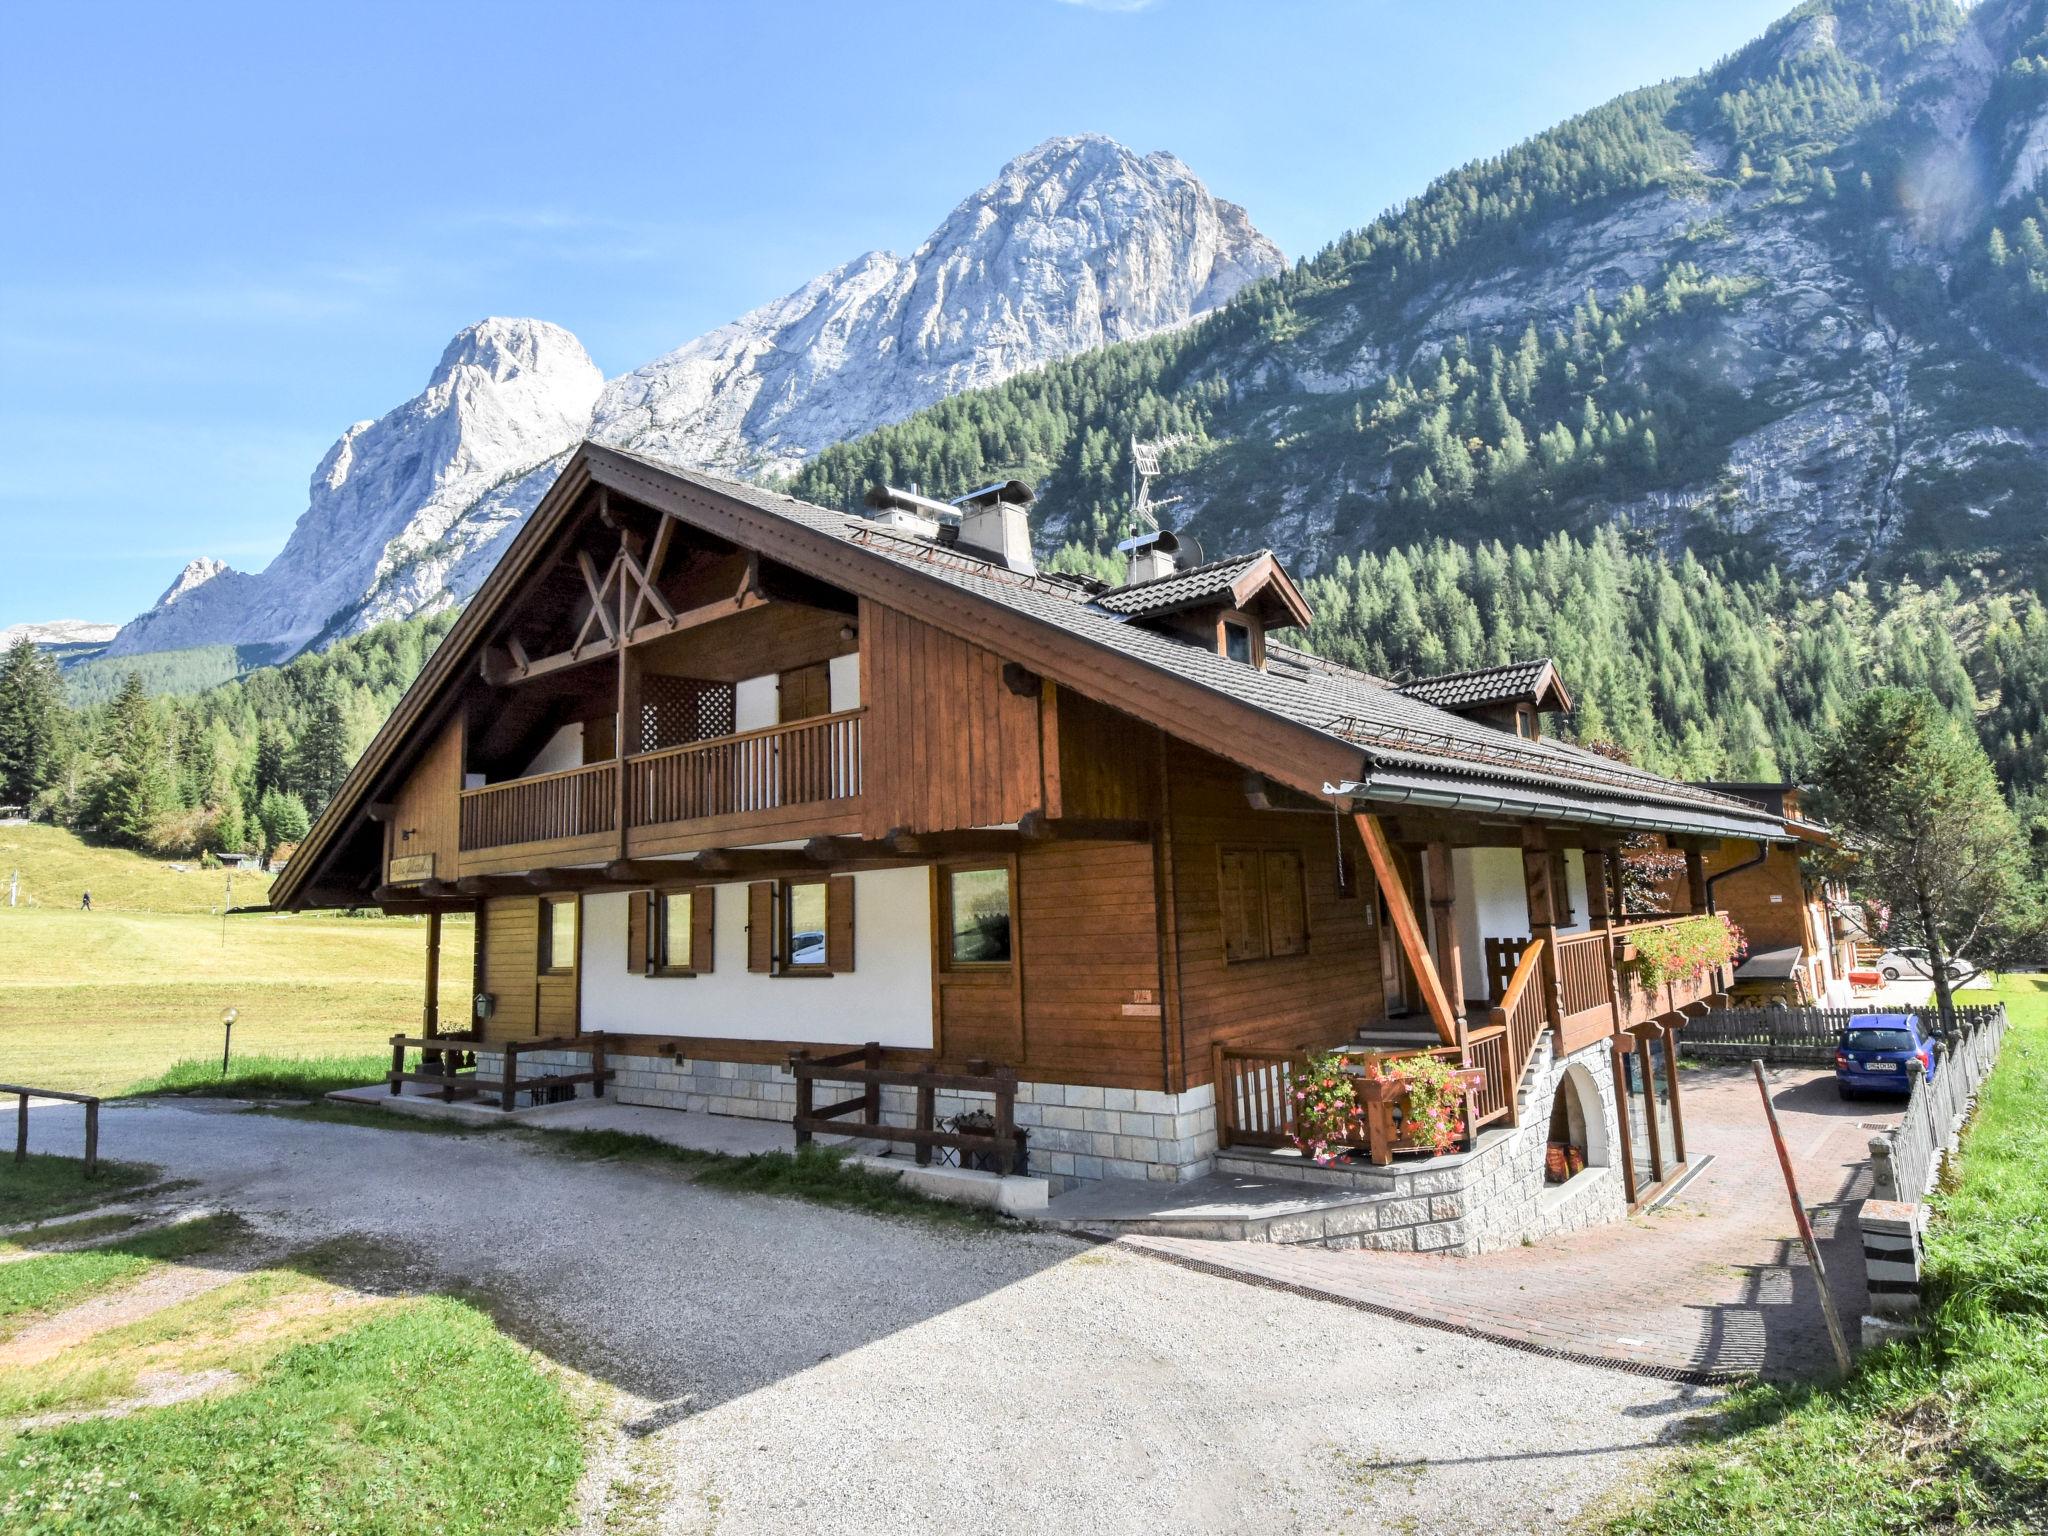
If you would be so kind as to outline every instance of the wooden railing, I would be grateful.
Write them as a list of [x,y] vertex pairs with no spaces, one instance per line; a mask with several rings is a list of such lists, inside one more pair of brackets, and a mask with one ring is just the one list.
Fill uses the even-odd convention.
[[1523,955],[1532,941],[1528,936],[1516,937],[1488,937],[1483,940],[1484,961],[1489,998],[1497,1001],[1503,997]]
[[[1476,1031],[1468,1037],[1467,1066],[1484,1068],[1488,1073],[1488,1085],[1474,1107],[1478,1125],[1505,1116],[1511,1125],[1519,1123],[1519,1087],[1541,1035],[1550,1022],[1543,971],[1544,940],[1532,939],[1519,943],[1517,962],[1504,987],[1499,1003],[1491,1011],[1488,1031]],[[1472,1048],[1493,1031],[1498,1031],[1498,1045],[1488,1041],[1480,1053]]]
[[616,831],[616,762],[607,762],[461,791],[460,848],[467,851],[524,843],[564,840]]
[[84,1178],[94,1178],[97,1172],[98,1119],[101,1100],[97,1096],[66,1091],[41,1089],[12,1084],[0,1084],[0,1094],[12,1094],[18,1097],[17,1135],[14,1162],[24,1163],[28,1156],[30,1100],[40,1098],[81,1104],[85,1109],[83,1168]]
[[[933,1069],[887,1070],[880,1067],[882,1049],[877,1041],[821,1059],[799,1051],[787,1060],[797,1088],[793,1125],[797,1145],[809,1143],[816,1131],[859,1139],[913,1144],[917,1164],[928,1167],[935,1147],[947,1147],[965,1156],[974,1155],[993,1163],[992,1171],[1002,1175],[1024,1171],[1026,1141],[1015,1122],[1016,1070],[1002,1066],[979,1072],[949,1073]],[[938,1129],[935,1097],[940,1092],[991,1095],[991,1130],[985,1133]],[[910,1087],[916,1092],[913,1125],[906,1127],[884,1123],[881,1091],[884,1086]],[[860,1088],[858,1095],[821,1106],[814,1101],[817,1082],[843,1082]]]
[[634,826],[669,823],[849,797],[861,793],[863,709],[854,709],[794,723],[705,740],[628,759],[628,814]]
[[[603,1097],[605,1083],[617,1075],[606,1063],[605,1033],[597,1031],[575,1036],[487,1042],[471,1033],[412,1037],[401,1034],[390,1036],[392,1060],[387,1079],[391,1095],[398,1096],[405,1082],[418,1082],[440,1090],[441,1100],[467,1099],[496,1093],[500,1110],[514,1110],[519,1092],[590,1083],[596,1097]],[[578,1073],[550,1073],[522,1078],[517,1067],[520,1054],[549,1051],[588,1055],[590,1068]],[[472,1066],[464,1067],[463,1058],[478,1048],[503,1052],[496,1081],[485,1080]],[[407,1070],[406,1055],[409,1050],[422,1052],[418,1070]]]
[[1291,1144],[1294,1119],[1294,1073],[1306,1060],[1306,1051],[1280,1052],[1243,1050],[1216,1045],[1212,1051],[1219,1144],[1280,1148]]
[[1611,976],[1612,958],[1607,930],[1595,930],[1590,932],[1563,936],[1556,941],[1556,970],[1562,1015],[1568,1018],[1591,1009],[1605,1009],[1612,1001]]

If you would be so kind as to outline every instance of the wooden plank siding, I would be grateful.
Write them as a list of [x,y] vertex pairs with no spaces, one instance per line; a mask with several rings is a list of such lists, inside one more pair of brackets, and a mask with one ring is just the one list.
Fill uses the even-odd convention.
[[[1339,894],[1335,818],[1320,814],[1253,810],[1244,797],[1242,769],[1212,757],[1181,750],[1168,762],[1167,829],[1172,855],[1172,894],[1177,923],[1178,1037],[1175,1042],[1186,1087],[1211,1080],[1213,1045],[1281,1051],[1343,1044],[1384,1015],[1373,884],[1354,830],[1341,828],[1354,895]],[[1226,960],[1224,852],[1268,849],[1293,850],[1301,859],[1307,943],[1300,953],[1234,961]]]
[[861,825],[866,836],[879,838],[897,827],[926,832],[1013,823],[1043,803],[1037,699],[1016,694],[1002,680],[1003,661],[998,655],[875,603],[861,603],[862,698],[867,707]]
[[1059,785],[1063,816],[1086,819],[1147,819],[1156,815],[1156,791],[1161,734],[1155,727],[1066,689],[1057,692]]
[[538,1034],[538,957],[540,897],[496,897],[485,902],[480,971],[482,990],[494,996],[494,1011],[480,1029],[486,1041],[531,1038]]
[[393,797],[395,812],[386,824],[384,854],[387,871],[393,858],[432,854],[434,877],[452,881],[459,871],[459,799],[463,753],[463,728],[459,717],[447,723]]
[[1148,843],[1068,843],[1028,849],[1020,856],[1016,901],[1024,1019],[1020,1075],[1030,1080],[1081,1083],[1155,1090],[1165,1085],[1153,847]]

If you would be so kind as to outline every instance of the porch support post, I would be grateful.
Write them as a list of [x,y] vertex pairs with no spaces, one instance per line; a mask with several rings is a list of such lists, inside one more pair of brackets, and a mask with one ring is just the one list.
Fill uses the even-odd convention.
[[1453,854],[1449,845],[1439,842],[1430,844],[1427,851],[1428,886],[1440,980],[1455,1019],[1458,1040],[1462,1043],[1466,1036],[1468,1024],[1466,1016],[1462,961],[1455,911],[1456,893]]
[[627,760],[639,733],[631,728],[639,724],[640,702],[638,658],[629,644],[622,641],[617,654],[617,699],[614,741],[615,773],[615,818],[617,858],[628,858],[630,805]]
[[438,996],[442,933],[442,914],[437,908],[427,914],[425,969],[423,1008],[423,1034],[428,1038],[439,1034]]
[[1533,827],[1524,829],[1522,854],[1528,921],[1532,938],[1543,941],[1540,979],[1544,995],[1547,1015],[1553,1029],[1561,1032],[1563,1012],[1557,961],[1557,906],[1555,886],[1555,865],[1545,828]]
[[1439,972],[1430,954],[1425,934],[1398,862],[1378,816],[1360,811],[1353,816],[1404,952],[1420,987],[1431,1019],[1445,1045],[1460,1044],[1459,1024],[1445,992]]
[[1632,1208],[1638,1197],[1636,1176],[1632,1153],[1627,1072],[1625,1056],[1633,1041],[1625,1032],[1618,1031],[1609,1039],[1617,1114],[1616,1135],[1617,1155],[1624,1179],[1625,1199]]
[[1697,846],[1689,846],[1684,851],[1688,892],[1689,914],[1700,914],[1708,911],[1708,897],[1702,852]]

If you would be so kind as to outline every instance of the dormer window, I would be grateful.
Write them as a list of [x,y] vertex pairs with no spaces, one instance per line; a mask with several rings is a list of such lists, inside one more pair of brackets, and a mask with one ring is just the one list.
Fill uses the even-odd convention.
[[1226,620],[1222,622],[1223,654],[1229,660],[1249,665],[1254,662],[1252,630],[1247,624],[1233,620]]

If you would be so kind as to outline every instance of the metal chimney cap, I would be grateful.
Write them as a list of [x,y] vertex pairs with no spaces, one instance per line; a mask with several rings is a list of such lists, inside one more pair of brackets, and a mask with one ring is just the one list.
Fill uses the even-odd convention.
[[981,507],[998,503],[1027,505],[1035,501],[1035,491],[1031,485],[1021,480],[1011,479],[992,483],[951,499],[950,503],[954,508]]
[[913,492],[884,484],[877,484],[869,489],[863,503],[874,512],[894,510],[912,512],[928,518],[949,523],[957,523],[961,515],[957,506]]

